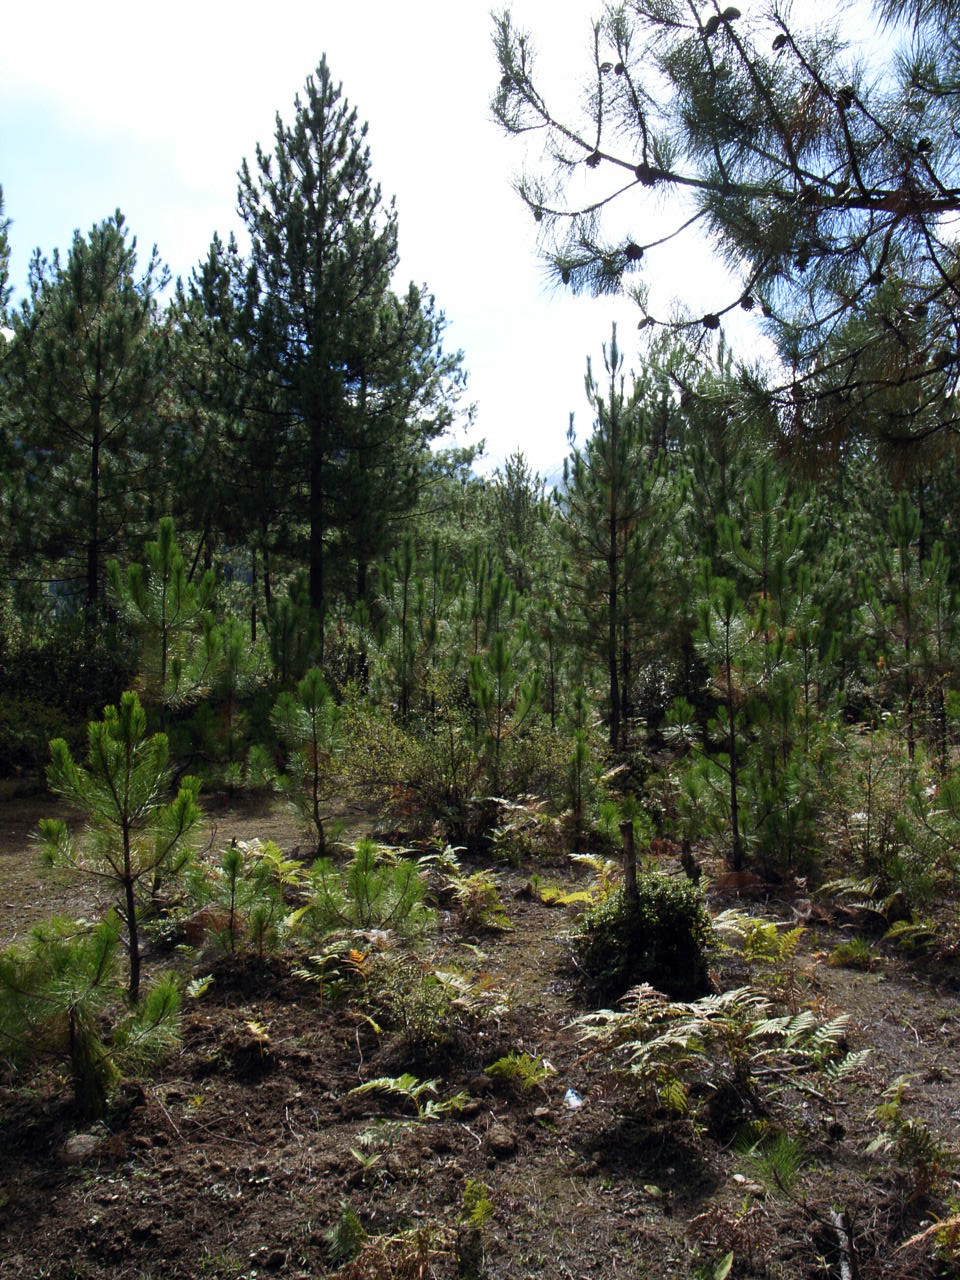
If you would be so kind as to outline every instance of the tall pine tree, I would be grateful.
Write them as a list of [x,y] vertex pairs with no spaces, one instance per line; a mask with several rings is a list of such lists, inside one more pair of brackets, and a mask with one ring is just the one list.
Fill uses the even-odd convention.
[[355,559],[362,588],[363,569],[387,535],[378,512],[395,515],[411,506],[416,494],[416,463],[428,440],[447,426],[446,388],[459,379],[459,356],[445,357],[440,349],[443,319],[417,288],[400,301],[390,293],[390,279],[398,261],[396,213],[372,182],[366,133],[323,59],[295,101],[295,119],[289,127],[277,116],[273,155],[257,149],[255,175],[245,161],[240,173],[239,204],[252,244],[241,317],[245,323],[251,375],[245,409],[273,420],[273,457],[282,460],[282,473],[291,479],[291,508],[306,528],[310,602],[322,621],[333,591],[331,555]]
[[51,263],[36,252],[30,267],[27,299],[12,317],[14,337],[4,364],[11,415],[12,463],[21,508],[6,547],[22,564],[24,556],[40,555],[48,572],[70,593],[82,598],[88,624],[95,620],[105,585],[105,564],[151,516],[149,497],[160,497],[157,466],[168,372],[167,345],[157,318],[156,296],[167,278],[154,250],[144,268],[138,269],[135,240],[128,240],[125,221],[119,211],[83,236],[77,231],[65,264],[55,252]]

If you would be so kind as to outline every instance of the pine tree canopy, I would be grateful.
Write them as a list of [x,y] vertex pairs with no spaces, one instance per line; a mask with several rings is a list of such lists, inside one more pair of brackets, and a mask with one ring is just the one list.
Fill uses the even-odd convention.
[[151,514],[151,500],[161,501],[162,400],[168,384],[168,351],[164,329],[158,321],[157,296],[168,279],[154,249],[144,268],[138,266],[135,239],[129,239],[125,220],[119,211],[83,235],[76,231],[65,263],[56,252],[50,262],[37,251],[30,265],[27,297],[12,317],[14,338],[2,368],[10,423],[11,486],[18,508],[13,527],[16,545],[6,546],[20,573],[27,558],[43,556],[65,593],[83,597],[88,621],[95,615],[105,587],[105,561]]
[[6,310],[11,290],[9,283],[9,268],[10,252],[8,236],[8,231],[10,220],[4,216],[4,210],[3,189],[0,185],[0,327],[6,323]]
[[[576,291],[633,293],[641,306],[640,324],[678,322],[646,312],[640,272],[657,269],[657,247],[696,227],[709,236],[732,276],[729,294],[678,325],[702,341],[735,309],[757,310],[781,357],[775,375],[742,369],[746,409],[773,411],[770,426],[792,450],[842,443],[857,428],[897,450],[957,428],[955,397],[960,349],[960,262],[955,234],[960,195],[960,9],[958,0],[874,0],[877,41],[864,55],[854,47],[853,13],[839,5],[832,21],[813,29],[800,24],[801,9],[773,2],[739,8],[689,0],[633,0],[606,7],[596,22],[586,68],[589,87],[582,112],[555,111],[540,90],[532,40],[505,11],[494,20],[501,81],[493,103],[498,122],[512,135],[538,129],[547,139],[545,163],[520,177],[517,188],[539,225],[542,246],[558,282]],[[666,229],[649,217],[655,205],[666,207],[672,219]],[[613,235],[613,219],[627,215],[633,233]]]
[[366,563],[381,551],[390,517],[412,506],[425,448],[451,421],[451,401],[463,381],[459,354],[446,355],[440,343],[446,321],[425,291],[412,286],[402,299],[391,294],[391,278],[398,264],[396,212],[372,180],[366,133],[323,59],[295,103],[295,120],[288,126],[277,116],[273,154],[257,149],[255,174],[245,161],[240,173],[239,204],[252,244],[239,313],[255,386],[244,409],[268,422],[269,453],[296,488],[286,506],[308,530],[309,600],[323,619],[331,589],[329,560],[341,539],[353,556],[362,580]]

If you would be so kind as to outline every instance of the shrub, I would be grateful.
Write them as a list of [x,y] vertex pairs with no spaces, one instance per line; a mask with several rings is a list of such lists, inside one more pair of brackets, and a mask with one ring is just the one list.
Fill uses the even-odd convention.
[[22,772],[41,774],[49,757],[49,740],[54,737],[65,737],[73,750],[81,748],[85,737],[86,725],[74,722],[59,708],[37,697],[12,693],[0,693],[0,777],[14,776]]
[[645,982],[677,999],[693,998],[708,991],[707,951],[712,939],[712,929],[699,889],[684,877],[670,877],[656,872],[638,876],[638,902],[635,906],[621,889],[586,914],[574,941],[574,957],[593,998],[612,1000],[637,983]]

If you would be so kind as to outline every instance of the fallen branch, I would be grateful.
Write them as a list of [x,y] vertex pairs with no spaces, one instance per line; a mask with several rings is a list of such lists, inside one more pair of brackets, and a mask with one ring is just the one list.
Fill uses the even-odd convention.
[[840,1253],[840,1274],[841,1280],[858,1280],[858,1270],[851,1223],[847,1212],[830,1209],[830,1219],[837,1236]]

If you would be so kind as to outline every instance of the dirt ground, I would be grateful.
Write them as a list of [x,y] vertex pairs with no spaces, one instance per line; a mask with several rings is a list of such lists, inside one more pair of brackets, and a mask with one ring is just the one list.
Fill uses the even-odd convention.
[[[316,1277],[336,1271],[330,1234],[347,1209],[356,1215],[370,1242],[342,1276],[589,1277],[715,1277],[732,1251],[732,1277],[934,1277],[960,1274],[955,1263],[937,1257],[937,1239],[927,1231],[960,1191],[949,1169],[937,1188],[920,1194],[883,1154],[865,1153],[878,1128],[871,1111],[892,1078],[910,1073],[906,1109],[960,1150],[960,1004],[952,976],[918,968],[889,953],[868,973],[830,966],[826,956],[841,937],[826,920],[811,921],[797,964],[795,1002],[825,1017],[849,1013],[848,1046],[873,1050],[868,1063],[839,1093],[791,1092],[771,1106],[770,1120],[802,1138],[805,1164],[790,1192],[762,1179],[727,1136],[686,1125],[648,1125],[624,1081],[583,1054],[570,1021],[585,1010],[567,959],[570,915],[522,895],[533,867],[502,872],[501,890],[513,930],[465,936],[452,912],[444,912],[426,953],[408,963],[460,967],[510,996],[510,1007],[424,1062],[351,1005],[330,1003],[288,956],[259,965],[213,960],[210,989],[185,1007],[182,1047],[153,1078],[125,1083],[106,1122],[89,1129],[78,1159],[75,1122],[56,1080],[0,1080],[0,1278]],[[95,905],[82,889],[38,867],[28,836],[50,805],[26,800],[0,809],[0,941],[9,941],[50,910],[90,911]],[[436,1079],[440,1098],[466,1093],[463,1110],[418,1121],[404,1103],[349,1091],[364,1080],[405,1071]],[[277,808],[220,808],[211,813],[215,847],[257,835],[292,849],[299,839],[294,821]],[[526,1093],[493,1086],[483,1068],[509,1049],[544,1055],[557,1074]],[[487,1223],[473,1232],[463,1219],[480,1186],[492,1209]],[[550,880],[574,882],[572,871],[550,867]],[[765,907],[792,920],[790,903]],[[577,1090],[584,1105],[567,1106],[567,1089]],[[717,972],[718,982],[732,986],[738,974]]]

